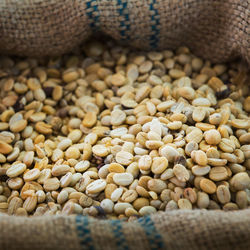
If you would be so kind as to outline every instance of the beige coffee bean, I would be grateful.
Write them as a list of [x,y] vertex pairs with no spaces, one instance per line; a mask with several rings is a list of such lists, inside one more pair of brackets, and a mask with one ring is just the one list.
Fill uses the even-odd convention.
[[97,119],[96,113],[94,112],[87,112],[82,123],[83,125],[84,126],[88,128],[89,128],[93,127],[96,123]]
[[219,201],[221,204],[225,204],[229,202],[230,202],[231,198],[231,196],[230,191],[228,187],[224,185],[219,185],[217,188],[216,195],[217,193],[217,197]]
[[155,174],[161,174],[165,171],[168,166],[168,160],[164,157],[155,157],[153,160],[151,168],[151,171]]
[[104,190],[107,184],[105,180],[104,180],[98,179],[100,180],[96,180],[90,183],[86,188],[87,192],[91,194],[99,193],[100,192]]
[[4,154],[8,154],[12,152],[13,148],[12,146],[3,141],[0,141],[0,153]]
[[125,121],[126,117],[126,115],[124,111],[117,109],[115,111],[114,109],[111,113],[111,124],[115,126],[119,126],[120,125]]
[[23,163],[18,163],[11,166],[11,167],[7,169],[6,175],[9,177],[14,178],[12,177],[16,177],[22,174],[26,169],[27,168],[25,164]]
[[131,153],[124,151],[120,151],[116,154],[115,158],[117,162],[118,163],[122,165],[126,165],[126,166],[132,163],[134,157]]
[[184,198],[180,199],[179,199],[177,204],[178,204],[179,209],[186,210],[192,210],[192,203],[187,199],[182,199]]
[[244,209],[247,208],[248,204],[247,194],[246,191],[241,190],[243,191],[238,191],[236,194],[236,203],[240,209]]
[[59,194],[57,198],[57,202],[58,204],[62,204],[66,202],[68,200],[68,196],[69,196],[67,191],[63,190],[59,193]]
[[190,142],[194,142],[198,143],[201,142],[202,138],[203,138],[203,134],[201,130],[198,128],[193,129],[190,133],[188,133],[186,137],[186,141],[189,143]]
[[205,192],[209,194],[212,194],[216,192],[216,184],[212,181],[206,178],[203,178],[200,182],[200,188]]
[[114,181],[117,185],[126,186],[130,185],[133,181],[134,179],[133,175],[129,173],[116,173],[113,175],[113,179]]
[[67,165],[64,164],[60,165],[54,165],[54,167],[53,167],[51,172],[53,176],[60,176],[64,175],[68,172],[70,171],[70,167]]
[[190,177],[190,175],[188,171],[184,166],[180,164],[176,164],[173,168],[173,172],[176,177],[179,181],[184,182],[188,181]]
[[249,120],[245,119],[247,120],[241,119],[234,119],[231,121],[231,125],[236,128],[241,129],[246,129],[250,128],[250,124]]
[[203,166],[207,165],[208,161],[206,153],[201,150],[195,150],[191,152],[191,157],[198,165]]
[[200,209],[205,208],[207,208],[209,205],[209,197],[207,193],[203,192],[198,192],[197,197],[197,204]]
[[143,207],[139,210],[139,214],[142,216],[149,215],[157,212],[156,208],[155,208],[152,206],[145,206]]
[[220,143],[219,144],[219,148],[223,151],[227,153],[232,153],[235,149],[235,144],[230,140],[226,138],[222,138]]
[[150,191],[153,191],[157,193],[158,194],[162,192],[163,190],[167,188],[167,186],[165,182],[160,179],[152,179],[148,181],[147,186]]
[[160,154],[165,157],[167,158],[168,162],[174,162],[175,159],[178,155],[179,157],[179,152],[174,148],[170,146],[166,145],[167,146],[162,147],[160,151]]
[[126,76],[121,75],[123,74],[118,73],[113,75],[112,74],[111,80],[111,84],[115,86],[121,86],[125,85],[125,84],[127,81],[125,77]]
[[25,200],[23,204],[23,208],[25,208],[28,213],[32,212],[36,207],[37,203],[37,196],[35,195],[31,195],[33,196],[30,196]]
[[195,189],[189,188],[185,188],[183,194],[185,198],[189,200],[192,204],[196,203],[197,199],[197,193],[193,190]]
[[39,169],[35,168],[30,170],[29,171],[24,173],[23,178],[25,182],[32,181],[33,181],[39,178],[40,174],[41,171]]
[[111,172],[119,173],[123,173],[125,172],[125,168],[120,164],[116,163],[111,163],[108,167],[108,171]]
[[117,214],[124,214],[126,209],[129,208],[133,208],[133,206],[129,203],[123,202],[119,202],[115,204],[114,207],[114,212]]
[[137,192],[134,190],[128,190],[124,192],[121,198],[122,201],[130,203],[134,201],[138,196]]
[[44,180],[44,189],[47,191],[53,191],[57,190],[60,186],[60,180],[59,182],[58,178],[54,177],[55,178],[49,178]]
[[20,131],[24,130],[27,125],[27,120],[21,119],[23,120],[19,120],[15,122],[10,125],[10,130],[15,133],[22,132]]
[[146,171],[150,170],[152,162],[152,158],[148,155],[145,155],[141,156],[138,162],[138,167],[142,170]]
[[197,176],[203,176],[209,173],[211,169],[211,167],[207,165],[205,166],[194,165],[192,168],[192,173]]
[[80,152],[78,148],[73,146],[70,147],[66,150],[65,155],[66,159],[78,159],[80,156]]
[[74,167],[74,169],[78,172],[85,172],[90,166],[90,162],[85,160],[86,161],[79,161]]
[[43,122],[37,122],[35,125],[35,130],[36,128],[37,132],[44,134],[51,134],[52,132],[52,126],[49,124],[47,124]]
[[103,145],[96,145],[92,147],[92,150],[94,154],[98,156],[103,157],[107,156],[109,153],[110,152],[108,148]]
[[214,181],[222,181],[227,179],[228,177],[228,173],[226,168],[224,167],[215,167],[211,168],[211,169],[209,173],[209,178]]
[[219,132],[215,129],[210,129],[212,130],[209,130],[204,133],[204,137],[206,142],[211,145],[216,145],[220,143],[221,141],[221,136]]
[[17,209],[22,207],[23,206],[23,202],[21,198],[17,197],[13,197],[9,203],[8,210],[8,214],[10,215],[14,215],[16,213]]
[[250,179],[249,175],[245,172],[241,173],[238,173],[234,175],[230,181],[230,183],[233,187],[234,189],[239,190],[243,190],[247,188],[249,188],[250,184]]
[[121,197],[123,192],[123,188],[118,188],[114,190],[111,195],[111,199],[113,202],[117,202]]

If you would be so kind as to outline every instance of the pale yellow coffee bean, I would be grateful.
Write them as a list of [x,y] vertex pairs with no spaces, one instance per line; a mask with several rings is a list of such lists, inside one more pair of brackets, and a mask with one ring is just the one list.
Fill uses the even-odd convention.
[[143,207],[139,210],[139,214],[142,216],[149,215],[157,212],[156,208],[152,206],[145,206]]
[[44,186],[43,186],[46,191],[53,191],[57,190],[60,186],[60,180],[59,182],[58,178],[54,177],[55,178],[49,178],[44,180]]
[[195,90],[193,88],[186,86],[182,87],[177,89],[178,93],[180,96],[189,100],[193,100],[195,97]]
[[179,209],[186,210],[192,210],[192,203],[187,199],[181,198],[183,199],[179,199],[177,204],[178,204]]
[[167,186],[165,182],[160,179],[152,179],[148,181],[147,186],[150,191],[153,191],[157,193],[157,194],[161,193],[164,189],[166,189]]
[[18,163],[11,166],[11,167],[7,169],[6,174],[7,176],[12,178],[15,177],[19,176],[20,175],[26,170],[27,166],[23,163]]
[[226,168],[221,166],[222,167],[215,167],[211,168],[210,172],[209,173],[209,178],[214,181],[219,181],[226,180],[228,177],[228,173]]
[[84,120],[82,122],[83,126],[90,128],[94,126],[95,125],[97,121],[97,117],[95,112],[87,112],[85,116],[84,115]]
[[80,152],[78,148],[73,146],[70,147],[66,150],[65,155],[66,159],[78,159],[80,156]]
[[146,171],[150,170],[152,162],[152,158],[148,155],[145,155],[141,156],[138,162],[138,165],[139,169]]
[[219,185],[217,188],[216,195],[217,193],[217,197],[219,201],[221,204],[225,204],[229,202],[230,202],[231,198],[231,196],[230,191],[228,187],[224,185]]
[[35,125],[35,129],[40,133],[44,134],[48,135],[46,134],[51,134],[52,132],[52,126],[49,124],[47,124],[43,122],[37,122]]
[[86,161],[79,161],[74,167],[74,169],[78,172],[85,172],[90,166],[90,162],[85,160]]
[[112,125],[117,126],[121,125],[125,120],[126,119],[126,115],[124,111],[117,109],[115,111],[114,109],[111,113],[111,121],[110,121]]
[[121,75],[123,74],[118,73],[113,75],[112,74],[111,80],[111,84],[115,86],[121,86],[125,85],[127,81],[125,77],[126,76]]
[[117,202],[121,197],[124,190],[122,189],[124,188],[118,188],[114,190],[111,195],[111,199],[113,202]]
[[116,163],[111,163],[108,167],[108,171],[111,172],[119,173],[123,173],[125,172],[125,168],[120,164]]
[[36,207],[37,203],[37,196],[35,195],[31,195],[33,196],[30,196],[25,200],[23,204],[23,208],[25,208],[28,213],[32,212]]
[[32,181],[38,179],[40,175],[40,170],[36,168],[32,169],[27,172],[25,172],[25,174],[23,176],[24,181]]
[[221,136],[218,130],[214,129],[210,129],[212,130],[209,130],[204,133],[204,137],[206,142],[211,145],[215,145],[219,144],[221,140]]
[[192,117],[194,121],[199,122],[203,121],[206,116],[206,112],[204,108],[202,107],[195,107],[192,114]]
[[108,183],[104,180],[99,179],[97,180],[96,180],[90,183],[86,188],[87,192],[91,194],[93,194],[98,193],[104,190],[107,184]]
[[70,171],[70,166],[66,165],[67,164],[63,164],[61,165],[54,165],[51,172],[53,176],[60,176],[64,175],[68,172]]
[[209,197],[207,193],[203,192],[198,192],[197,197],[197,204],[200,209],[205,208],[207,208],[209,205]]
[[21,119],[23,120],[19,120],[10,125],[10,130],[15,133],[22,132],[20,131],[24,130],[27,125],[27,120]]
[[239,190],[243,190],[247,188],[249,188],[250,184],[250,178],[248,174],[249,173],[244,172],[242,173],[238,173],[234,175],[230,181],[230,185],[232,185],[234,189]]
[[209,194],[212,194],[216,192],[216,184],[212,181],[206,178],[203,178],[200,182],[200,186],[203,191]]
[[4,154],[8,154],[12,152],[13,151],[13,147],[7,143],[3,141],[0,141],[0,153]]
[[120,151],[116,154],[115,158],[117,162],[118,163],[122,165],[126,165],[126,166],[132,163],[134,157],[131,153],[124,151]]
[[194,142],[198,143],[201,142],[202,138],[203,138],[203,134],[201,130],[198,128],[193,129],[190,133],[189,132],[186,136],[186,140],[189,144],[189,142]]
[[153,140],[149,140],[145,142],[145,146],[149,149],[152,150],[157,149],[164,145],[165,144],[161,141]]
[[128,173],[116,173],[113,175],[113,179],[115,183],[115,184],[123,186],[127,186],[131,184],[133,182],[134,178],[132,174]]
[[170,146],[167,145],[163,147],[160,150],[160,154],[165,157],[167,158],[168,162],[174,162],[175,159],[177,159],[175,158],[179,156],[179,152],[174,148]]
[[75,129],[73,130],[69,133],[68,138],[74,143],[78,142],[80,140],[82,136],[82,131],[79,129]]
[[101,145],[96,145],[92,147],[92,152],[96,155],[102,157],[104,157],[108,155],[110,151],[109,148],[105,147],[107,146]]
[[211,167],[207,165],[205,166],[194,165],[192,168],[192,173],[195,175],[199,176],[203,176],[209,173],[211,169]]
[[172,121],[174,122],[169,122],[167,125],[167,127],[171,130],[177,130],[181,128],[182,126],[182,122],[180,121]]
[[67,83],[69,83],[78,79],[79,75],[79,74],[74,68],[71,68],[67,69],[65,72],[64,70],[62,77],[64,82],[65,81]]
[[241,129],[246,129],[250,128],[250,121],[246,119],[245,120],[243,119],[234,119],[231,121],[231,125],[236,128]]
[[167,158],[163,157],[155,157],[153,160],[151,168],[151,171],[155,174],[161,174],[165,171],[168,166],[168,162]]
[[184,166],[180,164],[176,164],[173,168],[173,172],[176,177],[179,181],[184,182],[188,181],[190,177],[190,175],[188,171]]
[[206,153],[201,150],[195,150],[191,152],[191,156],[192,160],[198,164],[198,165],[203,166],[207,165],[208,161]]

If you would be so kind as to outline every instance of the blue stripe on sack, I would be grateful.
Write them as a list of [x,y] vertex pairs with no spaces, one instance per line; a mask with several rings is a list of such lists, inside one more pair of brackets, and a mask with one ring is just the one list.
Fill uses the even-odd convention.
[[81,246],[85,249],[94,250],[93,240],[92,239],[90,230],[89,225],[89,220],[87,216],[76,215],[76,225],[78,237],[80,241]]
[[123,2],[122,0],[117,0],[117,3],[120,7],[118,11],[120,17],[124,17],[125,20],[121,21],[120,24],[121,32],[120,30],[121,40],[128,40],[129,38],[128,33],[127,35],[126,31],[130,30],[129,17],[129,13],[124,13],[124,10],[127,10],[128,12],[127,6],[128,8],[128,2],[127,0]]
[[152,0],[152,2],[149,6],[150,11],[154,12],[151,17],[151,21],[155,24],[152,24],[151,28],[153,33],[150,38],[150,45],[152,48],[156,48],[158,47],[159,37],[158,39],[159,33],[160,31],[158,27],[160,23],[159,18],[159,14],[157,8],[156,10],[154,6],[157,2],[157,0]]
[[97,5],[96,0],[90,0],[86,1],[86,8],[87,6],[86,11],[87,15],[90,20],[90,27],[94,29],[96,29],[98,25],[99,20],[99,16],[98,3]]
[[154,250],[165,249],[164,244],[162,237],[158,232],[154,225],[154,223],[150,217],[151,216],[145,216],[139,219],[138,218],[138,222],[144,230],[148,240],[150,247],[151,250]]
[[126,239],[123,233],[122,228],[122,221],[118,220],[111,220],[110,223],[111,229],[114,237],[113,237],[116,243],[116,249],[119,250],[129,250],[129,248],[127,244],[126,243]]

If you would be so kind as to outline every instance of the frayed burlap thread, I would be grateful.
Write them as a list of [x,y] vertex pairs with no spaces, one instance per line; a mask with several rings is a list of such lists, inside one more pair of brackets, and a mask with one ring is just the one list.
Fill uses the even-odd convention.
[[0,53],[30,56],[57,55],[68,52],[88,38],[92,33],[101,32],[125,44],[144,49],[174,49],[181,45],[185,45],[191,48],[194,53],[214,62],[224,62],[240,56],[250,61],[250,0],[243,0],[130,0],[1,0],[0,5]]
[[226,212],[220,211],[208,211],[204,210],[184,211],[179,210],[166,212],[160,212],[151,216],[146,216],[132,222],[124,222],[120,220],[100,220],[79,215],[77,216],[53,216],[33,217],[29,218],[0,215],[0,250],[83,250],[87,249],[96,250],[154,250],[171,249],[200,250],[206,249],[227,250],[234,249],[241,250],[250,248],[250,209],[246,210]]

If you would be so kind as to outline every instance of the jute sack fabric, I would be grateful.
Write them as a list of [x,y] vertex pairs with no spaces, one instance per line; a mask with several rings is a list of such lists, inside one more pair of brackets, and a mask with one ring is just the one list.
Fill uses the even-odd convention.
[[223,62],[239,56],[249,60],[250,56],[250,29],[249,22],[250,0],[0,0],[0,53],[31,56],[56,55],[67,52],[85,40],[93,33],[100,32],[109,35],[119,41],[132,46],[145,49],[162,49],[169,48],[173,49],[181,45],[186,45],[191,48],[194,53],[216,62]]
[[249,249],[250,245],[250,209],[246,210],[234,212],[204,211],[171,211],[167,213],[161,213],[141,218],[134,222],[123,222],[119,220],[99,220],[81,216],[71,216],[65,217],[61,216],[24,218],[20,217],[15,218],[3,215],[0,216],[0,250],[82,250],[86,249],[107,250],[127,250],[132,249],[141,250],[182,249],[189,250],[216,249],[220,250],[237,249]]
[[[121,42],[138,48],[149,49],[162,49],[169,48],[173,49],[181,45],[188,45],[194,53],[215,62],[227,61],[239,56],[250,61],[250,31],[249,22],[250,4],[249,0],[122,0],[100,0],[96,1],[86,0],[1,0],[0,5],[0,52],[6,54],[33,56],[57,55],[67,52],[84,41],[93,33],[101,31]],[[234,212],[204,211],[200,210],[192,211],[171,211],[141,218],[134,222],[123,222],[119,220],[110,221],[93,219],[83,216],[60,216],[23,218],[4,215],[0,215],[0,250],[7,250],[22,249],[29,250],[43,250],[56,249],[60,250],[101,249],[144,249],[236,249],[250,249],[250,209]]]

